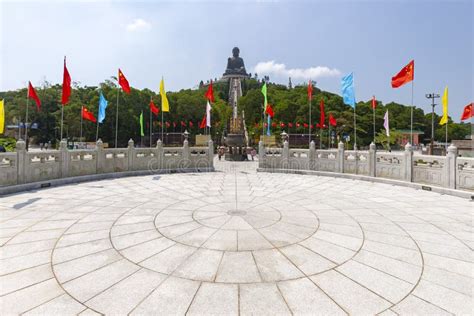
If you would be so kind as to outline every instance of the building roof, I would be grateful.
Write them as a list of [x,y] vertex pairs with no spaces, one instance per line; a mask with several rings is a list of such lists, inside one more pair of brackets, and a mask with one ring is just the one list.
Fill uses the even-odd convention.
[[[409,130],[405,129],[401,129],[399,130],[395,130],[398,132],[405,134],[409,134],[412,132],[408,129]],[[420,130],[413,130],[413,134],[420,134],[418,135],[424,134],[424,132]]]

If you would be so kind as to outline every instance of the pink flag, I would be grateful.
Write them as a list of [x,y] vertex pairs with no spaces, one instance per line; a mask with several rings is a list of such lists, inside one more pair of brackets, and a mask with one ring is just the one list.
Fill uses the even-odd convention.
[[388,110],[387,110],[384,116],[384,123],[383,125],[386,130],[386,136],[390,136],[389,125],[389,117]]

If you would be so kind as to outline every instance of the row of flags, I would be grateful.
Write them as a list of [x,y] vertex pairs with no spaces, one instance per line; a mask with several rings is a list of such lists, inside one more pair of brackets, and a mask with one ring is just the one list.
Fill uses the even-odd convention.
[[[354,108],[356,104],[354,84],[354,75],[351,73],[342,78],[341,83],[343,102],[348,105]],[[397,73],[391,80],[392,88],[398,88],[414,80],[414,60],[412,60]],[[99,100],[99,107],[96,120],[94,115],[84,106],[81,107],[81,119],[87,120],[99,124],[104,122],[108,102],[100,91]],[[202,129],[211,127],[211,111],[214,100],[212,80],[204,96],[207,101],[206,106],[206,111],[199,125]],[[71,77],[66,64],[66,58],[65,56],[63,70],[63,80],[61,102],[63,107],[68,104],[71,94]],[[271,135],[270,126],[275,126],[272,122],[274,115],[274,111],[272,107],[268,102],[267,93],[267,86],[265,82],[261,90],[264,97],[264,115],[267,115],[267,122],[263,125],[267,127],[267,135]],[[161,112],[169,112],[169,102],[166,94],[163,77],[160,82],[159,91],[161,98]],[[441,125],[447,124],[448,120],[448,87],[446,87],[442,96],[443,115],[439,123]],[[32,99],[36,104],[37,110],[40,111],[41,107],[41,102],[32,83],[28,81],[27,100]],[[118,83],[123,91],[128,94],[131,92],[130,84],[120,68],[118,70]],[[320,107],[320,122],[315,126],[319,128],[324,128],[328,127],[325,123],[324,101],[321,98]],[[474,116],[473,102],[464,108],[461,120],[466,120]],[[4,101],[0,100],[0,133],[4,133],[5,119]],[[151,113],[158,117],[160,110],[150,98],[149,108]],[[307,88],[308,99],[311,103],[313,96],[313,85],[311,80]],[[384,117],[384,126],[386,130],[387,136],[389,136],[389,120],[387,111]],[[140,132],[142,136],[144,135],[143,120],[143,110],[139,117],[140,125]],[[336,120],[330,113],[329,118],[329,126],[336,126]],[[372,102],[372,107],[375,111],[376,105],[376,100],[374,95]],[[312,128],[314,126],[304,123],[303,126]],[[165,125],[162,119],[161,126]],[[289,127],[293,123],[288,123]],[[166,126],[171,123],[167,122]],[[296,123],[297,128],[299,123]]]

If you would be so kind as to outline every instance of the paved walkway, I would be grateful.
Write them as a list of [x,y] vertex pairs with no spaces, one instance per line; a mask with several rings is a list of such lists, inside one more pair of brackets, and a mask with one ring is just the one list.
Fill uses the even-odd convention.
[[459,198],[401,187],[328,177],[256,173],[254,163],[217,163],[218,172],[202,174],[180,174],[134,177],[64,186],[0,198],[0,315],[24,313],[49,315],[88,314],[207,314],[224,315],[243,314],[266,315],[301,314],[471,314],[473,310],[473,203]]

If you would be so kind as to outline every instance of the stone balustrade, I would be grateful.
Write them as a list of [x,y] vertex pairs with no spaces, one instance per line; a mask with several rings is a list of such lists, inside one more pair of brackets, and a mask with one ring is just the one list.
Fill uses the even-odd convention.
[[43,181],[82,176],[124,172],[144,171],[149,173],[189,171],[213,171],[213,145],[212,140],[208,142],[208,147],[190,147],[185,140],[182,147],[163,147],[159,140],[154,148],[135,148],[133,140],[128,141],[128,148],[104,148],[101,140],[98,141],[96,149],[74,150],[68,150],[66,142],[62,141],[58,150],[51,150],[28,152],[25,148],[25,142],[21,140],[16,143],[16,152],[0,153],[0,187],[39,182]]
[[259,169],[264,171],[287,170],[333,172],[358,175],[404,181],[453,189],[474,190],[474,158],[457,157],[457,148],[451,145],[446,156],[431,156],[414,154],[412,146],[408,143],[403,152],[377,152],[375,144],[371,144],[368,151],[350,150],[345,150],[342,142],[338,144],[338,149],[322,150],[316,150],[313,141],[308,149],[290,149],[287,140],[282,148],[265,148],[261,141],[259,145]]

